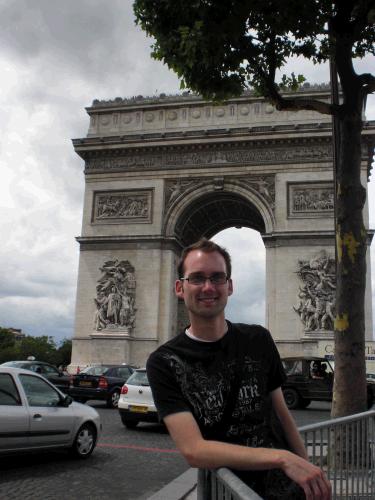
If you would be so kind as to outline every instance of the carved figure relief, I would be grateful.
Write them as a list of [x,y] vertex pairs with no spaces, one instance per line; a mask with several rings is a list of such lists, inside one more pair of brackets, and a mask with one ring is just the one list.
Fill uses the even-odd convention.
[[332,183],[316,183],[314,184],[289,184],[289,215],[293,217],[316,216],[321,216],[322,213],[333,213],[334,205],[334,191]]
[[189,188],[202,183],[196,180],[177,179],[170,181],[166,182],[166,190],[165,194],[166,206],[167,208],[172,205],[174,201],[181,197]]
[[249,176],[240,179],[250,187],[254,189],[262,196],[273,211],[275,207],[275,179],[273,175],[269,176]]
[[102,275],[97,282],[96,291],[96,296],[94,300],[96,307],[94,318],[94,328],[96,331],[109,330],[118,330],[124,333],[131,333],[135,326],[136,313],[135,302],[136,283],[133,266],[127,261],[120,261],[116,260],[108,261],[100,268]]
[[103,193],[95,193],[94,202],[94,208],[93,221],[102,223],[113,222],[120,222],[125,219],[137,222],[150,222],[151,216],[151,191],[136,192],[128,191],[122,192],[115,191]]
[[298,298],[300,303],[292,308],[298,314],[305,328],[305,332],[322,332],[333,331],[335,314],[335,292],[336,288],[335,271],[335,263],[334,259],[328,256],[323,249],[317,256],[307,261],[299,261],[299,269],[297,273],[302,281],[303,286],[299,288]]

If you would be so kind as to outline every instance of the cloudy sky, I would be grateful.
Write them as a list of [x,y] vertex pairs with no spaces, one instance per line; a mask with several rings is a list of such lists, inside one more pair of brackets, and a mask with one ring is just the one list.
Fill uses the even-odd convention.
[[[83,162],[73,151],[71,139],[86,136],[89,119],[84,109],[92,100],[178,92],[179,85],[176,77],[161,64],[152,60],[149,55],[150,40],[135,26],[131,0],[0,0],[0,72],[1,76],[0,109],[0,212],[1,228],[0,263],[0,326],[22,328],[26,334],[54,336],[56,340],[72,336],[79,249],[74,237],[80,234],[84,185]],[[249,230],[229,229],[217,237],[233,254],[236,291],[228,314],[241,321],[264,322],[264,249],[260,237]],[[308,67],[298,60],[298,71],[305,73],[311,83],[328,82],[328,68]],[[370,184],[370,211],[371,227],[375,227],[374,180]],[[374,70],[373,58],[360,63],[360,70]],[[375,120],[375,102],[370,100],[367,117]],[[295,70],[296,64],[292,61],[290,68]]]

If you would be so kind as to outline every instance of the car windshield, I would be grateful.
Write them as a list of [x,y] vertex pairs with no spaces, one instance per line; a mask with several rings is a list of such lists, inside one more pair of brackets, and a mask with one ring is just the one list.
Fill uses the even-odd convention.
[[126,383],[128,385],[132,385],[149,386],[149,384],[146,371],[142,370],[143,371],[135,371],[129,378]]
[[282,362],[285,372],[287,376],[298,374],[302,374],[302,361],[300,360],[282,360]]
[[110,367],[106,366],[90,366],[92,367],[87,367],[80,372],[80,373],[84,374],[95,375],[101,375]]

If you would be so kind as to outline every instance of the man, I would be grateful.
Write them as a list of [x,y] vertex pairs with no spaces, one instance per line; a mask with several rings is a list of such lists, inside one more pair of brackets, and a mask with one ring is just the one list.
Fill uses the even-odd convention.
[[[190,327],[152,353],[147,363],[148,376],[158,411],[177,447],[192,467],[207,468],[230,467],[266,500],[302,498],[327,500],[331,498],[330,485],[322,470],[308,462],[307,454],[293,419],[286,406],[280,387],[285,377],[277,350],[268,331],[257,325],[232,324],[225,320],[224,311],[228,298],[233,292],[230,257],[226,250],[205,238],[184,250],[178,268],[179,278],[175,284],[176,295],[184,301],[189,313]],[[275,412],[284,436],[277,436],[272,416]]]

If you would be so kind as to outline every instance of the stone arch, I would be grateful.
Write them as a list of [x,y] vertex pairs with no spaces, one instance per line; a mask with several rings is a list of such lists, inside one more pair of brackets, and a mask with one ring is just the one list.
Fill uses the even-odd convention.
[[274,218],[272,208],[256,190],[248,187],[244,187],[232,182],[227,182],[224,189],[214,191],[213,185],[203,186],[199,188],[193,187],[186,191],[170,206],[165,218],[164,230],[167,237],[176,237],[183,247],[204,236],[210,238],[220,231],[229,227],[242,226],[257,230],[262,234],[272,233],[274,225]]
[[[182,247],[203,236],[209,238],[226,227],[237,226],[251,227],[261,233],[266,252],[266,324],[285,353],[322,353],[323,346],[334,338],[327,322],[327,304],[318,329],[317,322],[306,321],[309,294],[303,279],[310,276],[306,271],[324,250],[329,260],[334,253],[331,119],[312,111],[280,112],[250,91],[217,107],[193,94],[147,98],[141,97],[94,102],[87,110],[91,120],[87,136],[72,140],[75,150],[85,162],[86,183],[80,249],[80,255],[72,365],[81,366],[90,363],[130,363],[142,365],[151,351],[176,334],[176,299],[173,289],[177,263]],[[132,328],[126,328],[105,310],[107,296],[97,298],[97,292],[105,267],[109,273],[126,261],[131,267],[134,280],[118,269],[121,278],[133,292],[118,290],[133,299]],[[374,139],[373,124],[367,122],[362,139],[362,177],[364,185],[371,168]],[[295,94],[305,99],[312,97],[329,100],[329,88],[322,86],[305,86]],[[372,333],[371,285],[366,288],[366,331]],[[118,301],[119,308],[125,318],[128,304]],[[322,311],[322,301],[315,300],[315,311]],[[93,321],[101,315],[102,323]]]

